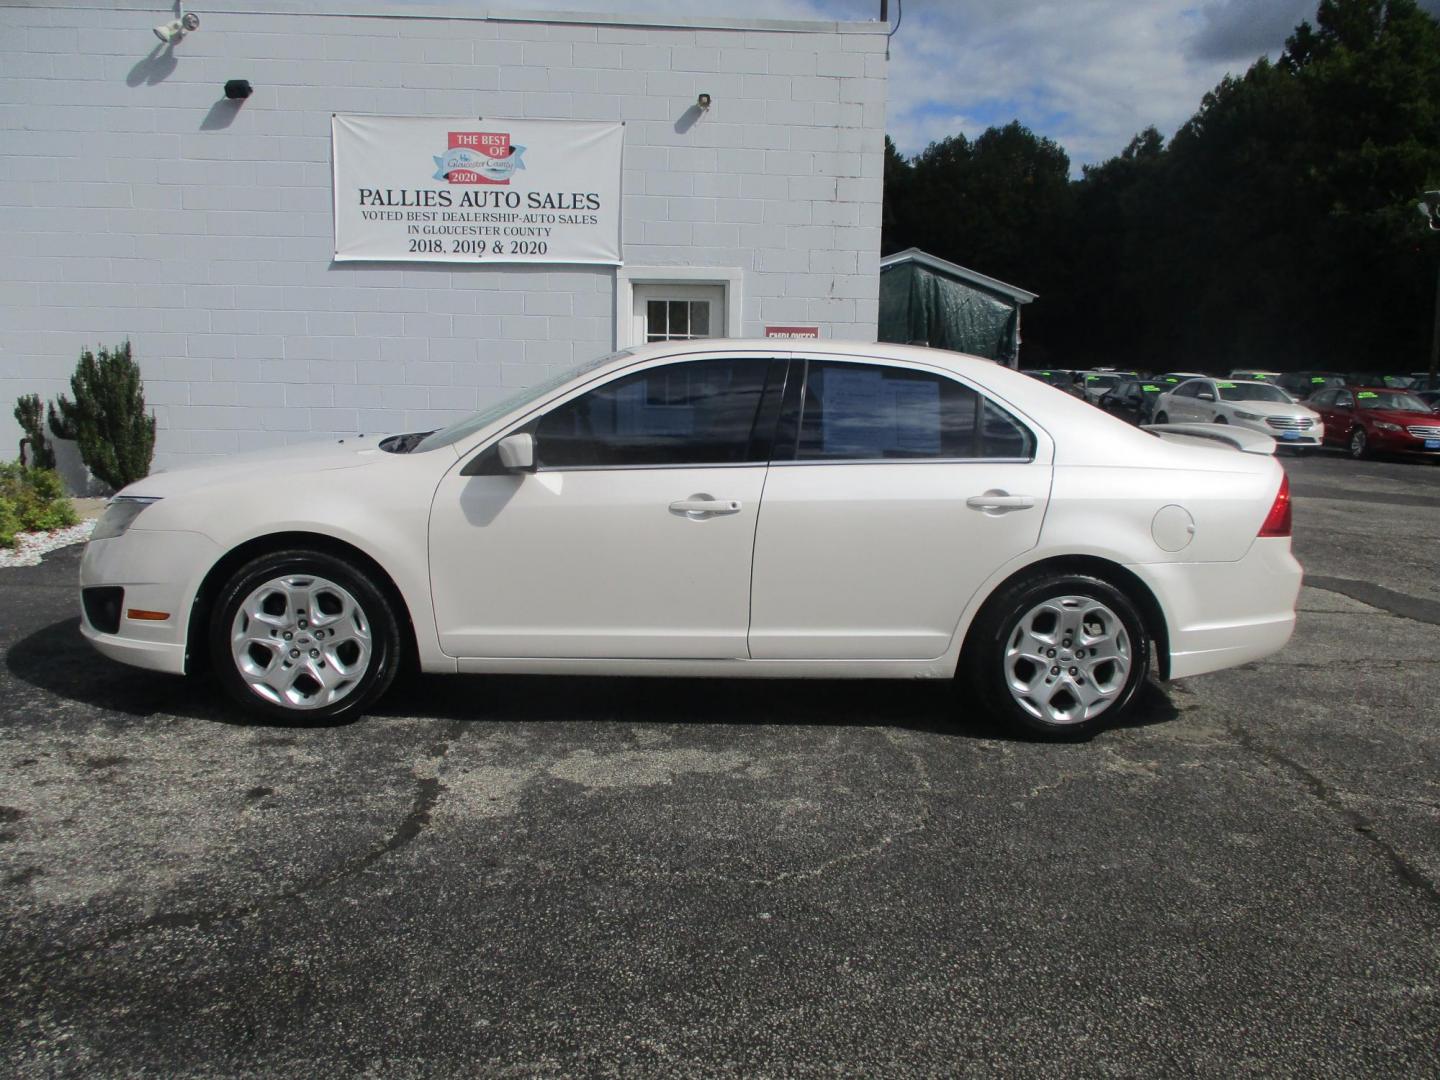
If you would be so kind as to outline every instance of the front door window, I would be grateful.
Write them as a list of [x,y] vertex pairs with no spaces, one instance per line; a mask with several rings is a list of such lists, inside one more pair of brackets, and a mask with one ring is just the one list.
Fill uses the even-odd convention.
[[622,377],[555,408],[538,421],[535,431],[539,468],[548,469],[733,464],[759,460],[760,443],[751,436],[770,372],[778,383],[784,364],[763,359],[710,359],[669,364]]

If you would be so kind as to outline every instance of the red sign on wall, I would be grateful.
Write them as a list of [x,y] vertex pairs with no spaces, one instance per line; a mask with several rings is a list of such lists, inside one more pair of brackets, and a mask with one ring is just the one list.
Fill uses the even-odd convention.
[[818,326],[766,326],[764,337],[769,338],[794,339],[819,339]]

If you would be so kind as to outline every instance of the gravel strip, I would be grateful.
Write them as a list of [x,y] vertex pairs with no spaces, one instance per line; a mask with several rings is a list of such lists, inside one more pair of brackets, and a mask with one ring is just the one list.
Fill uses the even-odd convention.
[[45,554],[70,545],[87,541],[95,525],[95,520],[88,520],[67,528],[46,532],[24,532],[17,534],[15,549],[0,549],[0,568],[11,567],[25,567],[38,565]]

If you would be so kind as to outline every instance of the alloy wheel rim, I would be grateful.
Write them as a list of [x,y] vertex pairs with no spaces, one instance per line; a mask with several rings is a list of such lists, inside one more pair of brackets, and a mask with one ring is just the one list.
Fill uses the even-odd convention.
[[1038,603],[1016,622],[1008,638],[1003,659],[1005,683],[1016,703],[1032,717],[1056,726],[1078,724],[1099,716],[1114,704],[1127,683],[1132,665],[1132,645],[1123,621],[1112,609],[1091,596],[1063,595]]
[[1366,437],[1363,429],[1357,428],[1352,435],[1351,442],[1351,451],[1354,456],[1360,456],[1363,452],[1365,448]]
[[335,704],[353,693],[369,668],[373,655],[373,642],[368,618],[353,594],[335,582],[313,575],[292,574],[276,577],[255,588],[239,606],[231,626],[232,659],[240,676],[254,693],[263,700],[286,709],[313,710]]

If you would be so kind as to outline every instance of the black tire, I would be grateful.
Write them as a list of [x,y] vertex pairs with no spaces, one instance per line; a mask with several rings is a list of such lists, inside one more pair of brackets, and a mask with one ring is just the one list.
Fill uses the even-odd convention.
[[[1050,740],[1079,740],[1088,738],[1123,719],[1149,675],[1151,639],[1140,613],[1128,595],[1110,582],[1089,574],[1050,572],[1023,579],[1005,587],[987,602],[967,636],[961,671],[987,710],[1016,730],[1031,737]],[[1005,656],[1010,645],[1023,632],[1022,621],[1039,606],[1063,598],[1082,598],[1096,601],[1119,621],[1127,640],[1128,670],[1122,674],[1113,666],[1107,673],[1104,659],[1076,676],[1067,671],[1069,651],[1060,647],[1065,638],[1056,641],[1055,666],[1062,668],[1058,677],[1042,671],[1035,676],[1056,687],[1050,701],[1063,700],[1065,683],[1091,675],[1092,693],[1107,679],[1114,680],[1114,688],[1103,695],[1109,700],[1099,712],[1058,722],[1043,715],[1038,708],[1023,705],[1009,684],[1011,672]],[[1073,664],[1079,671],[1086,660]]]
[[1348,452],[1351,458],[1358,460],[1363,459],[1369,456],[1368,440],[1363,427],[1355,427],[1351,433],[1348,445]]
[[1228,419],[1222,415],[1216,418],[1214,422],[1217,424],[1229,424]]
[[1154,419],[1153,423],[1163,425],[1169,422],[1167,413],[1161,412]]
[[[272,722],[300,725],[336,724],[355,719],[388,689],[401,665],[403,655],[401,631],[394,605],[361,569],[345,559],[319,551],[293,548],[260,556],[238,569],[222,587],[211,613],[208,634],[213,669],[226,693],[243,708]],[[350,594],[360,612],[356,621],[368,634],[369,662],[353,681],[341,681],[337,691],[344,695],[326,704],[288,705],[266,698],[246,681],[232,648],[231,635],[242,605],[259,588],[279,578],[319,578]],[[307,656],[319,654],[316,665],[326,669],[325,642],[292,640],[285,644],[307,647],[298,662],[288,659],[295,654],[276,651],[271,664],[305,664]],[[301,635],[317,631],[292,627],[290,632]],[[341,670],[332,662],[329,672]],[[311,677],[307,683],[318,686]]]

